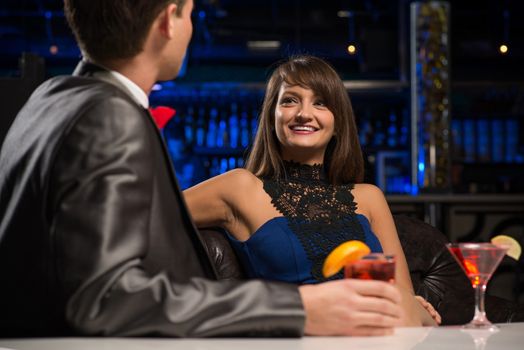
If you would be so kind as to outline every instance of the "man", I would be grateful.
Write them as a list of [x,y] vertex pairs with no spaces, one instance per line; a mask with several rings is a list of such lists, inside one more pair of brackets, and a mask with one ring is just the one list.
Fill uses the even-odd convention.
[[41,85],[20,112],[10,130],[0,154],[0,330],[1,336],[98,335],[130,336],[147,335],[182,336],[284,335],[319,334],[388,334],[398,322],[400,314],[398,289],[385,283],[372,281],[340,281],[304,287],[258,281],[215,281],[216,275],[186,209],[161,138],[147,111],[147,95],[156,81],[170,79],[177,75],[192,33],[191,14],[194,0],[65,0],[65,14],[85,57],[72,76],[53,78]]

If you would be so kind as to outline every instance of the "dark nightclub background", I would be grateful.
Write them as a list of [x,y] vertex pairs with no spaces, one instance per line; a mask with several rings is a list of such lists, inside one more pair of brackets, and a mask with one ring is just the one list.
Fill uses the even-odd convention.
[[[242,164],[244,155],[256,126],[256,118],[270,65],[289,54],[309,53],[321,56],[333,64],[347,83],[359,124],[361,141],[368,160],[367,181],[377,183],[388,193],[412,193],[410,165],[410,110],[409,1],[382,0],[335,1],[198,0],[193,14],[194,34],[182,76],[175,81],[161,84],[151,97],[152,105],[167,105],[177,110],[176,116],[166,128],[167,141],[175,156],[185,158],[176,165],[183,187]],[[523,186],[516,178],[524,161],[522,116],[524,112],[523,87],[524,70],[520,67],[524,54],[524,43],[518,33],[524,32],[524,22],[519,19],[522,8],[519,1],[462,1],[450,1],[450,28],[451,116],[454,139],[453,158],[453,190],[460,192],[523,192]],[[0,93],[5,111],[0,131],[2,137],[12,118],[29,93],[44,78],[71,72],[81,55],[63,16],[61,0],[3,0],[0,6]],[[502,142],[504,147],[492,150],[481,147],[487,140],[495,147]],[[501,44],[508,45],[507,53],[500,53]],[[348,45],[354,45],[355,53],[348,53]]]

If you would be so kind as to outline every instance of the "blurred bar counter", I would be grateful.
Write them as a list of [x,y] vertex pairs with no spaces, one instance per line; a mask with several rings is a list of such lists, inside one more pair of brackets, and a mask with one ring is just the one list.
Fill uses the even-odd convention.
[[524,239],[524,194],[420,194],[415,196],[409,195],[387,195],[386,197],[391,209],[394,214],[402,214],[417,217],[438,228],[452,241],[487,241],[493,236],[501,234],[510,235],[519,240]]

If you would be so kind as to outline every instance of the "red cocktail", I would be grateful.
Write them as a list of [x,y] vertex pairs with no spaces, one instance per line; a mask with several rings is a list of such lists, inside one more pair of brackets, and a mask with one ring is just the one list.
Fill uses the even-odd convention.
[[475,314],[473,320],[464,326],[466,328],[495,330],[498,328],[487,319],[484,306],[484,297],[487,284],[493,273],[505,254],[509,247],[502,245],[497,245],[490,243],[449,243],[447,247],[470,280],[475,292]]
[[362,259],[351,262],[345,266],[345,278],[383,280],[381,281],[392,282],[395,278],[395,260],[393,256],[379,253],[373,253],[363,257]]

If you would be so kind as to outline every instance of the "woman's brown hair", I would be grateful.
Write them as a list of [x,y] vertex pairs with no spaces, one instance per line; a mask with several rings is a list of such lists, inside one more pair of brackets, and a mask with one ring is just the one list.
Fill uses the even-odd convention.
[[299,86],[310,89],[320,98],[324,101],[329,110],[333,113],[335,120],[335,134],[329,143],[324,158],[324,167],[327,173],[327,177],[332,184],[358,183],[363,181],[364,173],[363,157],[358,138],[358,133],[350,99],[342,81],[337,73],[330,64],[320,58],[308,55],[299,55],[290,58],[279,64],[273,72],[267,84],[266,91],[258,124],[258,130],[250,153],[246,162],[246,169],[259,177],[281,177],[284,172],[284,166],[280,151],[280,146],[274,130],[275,120],[275,112],[279,91],[283,83]]

